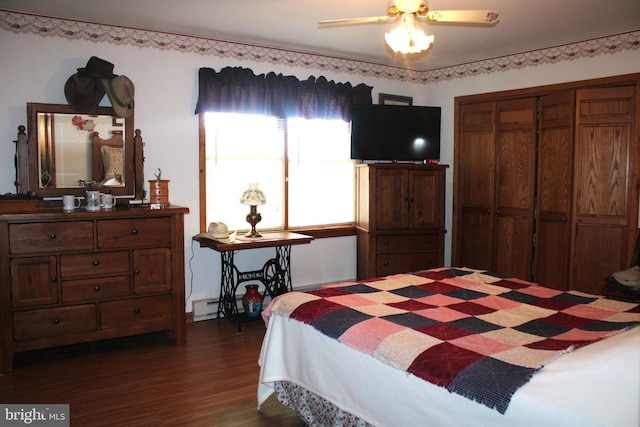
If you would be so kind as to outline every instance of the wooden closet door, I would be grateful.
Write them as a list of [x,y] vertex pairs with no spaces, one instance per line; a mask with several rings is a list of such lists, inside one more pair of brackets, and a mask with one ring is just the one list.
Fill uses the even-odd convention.
[[539,121],[536,232],[534,255],[535,259],[534,281],[544,285],[564,290],[568,289],[569,283],[571,237],[571,211],[573,180],[574,120],[574,105],[575,95],[574,90],[541,97],[539,101]]
[[493,187],[495,134],[494,130],[495,102],[474,103],[460,106],[460,137],[456,153],[456,196],[454,196],[455,212],[455,222],[453,264],[457,266],[484,269],[491,269],[493,237]]
[[492,270],[498,274],[531,280],[533,244],[534,206],[536,163],[537,98],[526,98],[515,100],[499,101],[496,106],[495,171],[495,211],[493,233],[493,263]]
[[630,204],[633,199],[632,180],[634,153],[638,150],[634,120],[635,108],[635,87],[613,87],[578,90],[576,94],[576,132],[574,194],[574,242],[573,265],[570,288],[601,295],[605,278],[615,272],[628,267],[628,258],[630,243],[631,225],[636,225],[637,218],[632,218]]

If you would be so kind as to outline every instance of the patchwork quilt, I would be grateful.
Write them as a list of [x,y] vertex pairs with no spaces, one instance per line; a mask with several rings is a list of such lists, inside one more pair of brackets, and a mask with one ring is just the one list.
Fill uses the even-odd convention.
[[514,393],[547,363],[565,353],[640,325],[640,305],[572,291],[564,292],[514,278],[503,278],[486,271],[461,268],[443,268],[328,286],[308,292],[291,292],[273,299],[263,314],[265,320],[274,313],[308,324],[324,334],[389,365],[504,413]]

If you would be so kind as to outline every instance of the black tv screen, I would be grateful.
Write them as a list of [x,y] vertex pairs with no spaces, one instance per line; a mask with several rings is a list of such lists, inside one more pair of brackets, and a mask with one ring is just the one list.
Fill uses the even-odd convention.
[[372,105],[355,105],[352,109],[351,159],[379,161],[406,161],[430,163],[440,160],[441,107],[382,105]]

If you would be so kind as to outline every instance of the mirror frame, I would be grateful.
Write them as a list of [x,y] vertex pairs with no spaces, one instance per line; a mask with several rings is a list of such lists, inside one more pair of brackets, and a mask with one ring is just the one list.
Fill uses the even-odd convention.
[[[33,195],[49,198],[56,198],[66,194],[72,194],[76,196],[84,196],[88,188],[80,187],[50,188],[40,188],[38,132],[38,122],[37,117],[38,113],[80,114],[67,105],[63,104],[27,103],[27,113],[28,159],[19,158],[20,167],[29,171],[28,192]],[[117,196],[135,198],[142,198],[142,161],[142,140],[139,130],[134,130],[134,114],[125,119],[124,151],[125,183],[123,187],[97,187],[96,190],[103,190],[108,188],[109,192]],[[112,107],[98,107],[93,110],[82,114],[117,116]]]

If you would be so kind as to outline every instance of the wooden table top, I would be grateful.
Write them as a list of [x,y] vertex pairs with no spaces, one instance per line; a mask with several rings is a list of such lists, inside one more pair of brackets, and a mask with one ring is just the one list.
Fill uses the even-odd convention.
[[243,234],[236,236],[235,242],[229,243],[222,243],[215,240],[194,236],[193,239],[199,242],[201,247],[207,247],[215,250],[219,252],[234,250],[252,249],[259,248],[282,246],[305,244],[309,243],[313,240],[313,236],[283,231],[281,232],[261,232],[262,236],[254,238],[245,237]]

